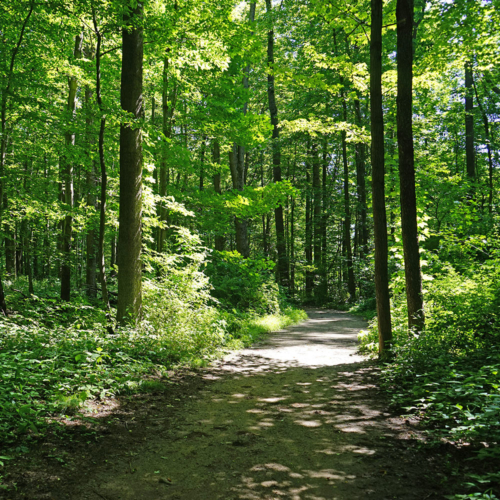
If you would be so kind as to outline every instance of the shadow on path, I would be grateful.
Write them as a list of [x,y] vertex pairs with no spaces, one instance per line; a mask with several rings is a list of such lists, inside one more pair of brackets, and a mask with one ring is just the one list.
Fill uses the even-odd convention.
[[420,499],[443,498],[437,483],[439,467],[429,455],[418,450],[419,435],[401,419],[387,413],[385,400],[376,388],[377,368],[355,353],[356,335],[365,323],[342,312],[309,310],[310,319],[301,325],[276,333],[258,345],[229,357],[198,375],[206,381],[194,398],[183,403],[175,420],[161,418],[161,408],[145,424],[143,442],[132,449],[110,450],[105,467],[99,467],[86,477],[53,489],[49,498],[59,500],[247,499],[252,500],[272,499],[315,500],[338,499]]

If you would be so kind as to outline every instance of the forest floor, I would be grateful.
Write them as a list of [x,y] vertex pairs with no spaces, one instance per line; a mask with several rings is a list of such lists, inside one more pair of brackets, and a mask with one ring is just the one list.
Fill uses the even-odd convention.
[[227,356],[210,367],[198,371],[173,374],[162,393],[121,397],[112,404],[95,405],[93,420],[67,419],[67,425],[72,426],[66,433],[49,435],[38,447],[10,466],[3,482],[12,489],[0,491],[0,497],[10,499],[92,500],[221,499],[312,499],[416,499],[421,500],[442,498],[460,488],[460,478],[452,476],[458,458],[445,446],[431,449],[423,445],[425,438],[417,424],[389,411],[387,398],[378,388],[378,366],[356,353],[357,333],[366,326],[363,320],[342,312],[310,309],[308,321],[275,333],[253,347]]

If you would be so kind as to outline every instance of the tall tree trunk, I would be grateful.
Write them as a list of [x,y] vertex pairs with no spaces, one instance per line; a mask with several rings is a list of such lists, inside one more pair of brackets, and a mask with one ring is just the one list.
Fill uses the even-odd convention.
[[[213,152],[212,156],[214,164],[220,166],[221,161],[220,150],[220,145],[219,141],[215,138],[213,145]],[[219,170],[213,177],[214,190],[219,196],[222,194],[221,183],[221,174]],[[215,250],[220,251],[224,251],[225,245],[225,239],[224,235],[216,234],[215,239]]]
[[[476,179],[475,158],[474,135],[474,120],[473,97],[473,70],[472,63],[470,60],[465,62],[465,119],[466,141],[466,166],[467,176],[472,184]],[[472,187],[471,196],[473,196],[474,189]]]
[[[229,154],[229,160],[233,183],[233,189],[240,191],[244,190],[244,148],[233,143],[233,147]],[[235,224],[236,250],[244,257],[248,258],[250,254],[249,248],[248,231],[248,221],[235,216],[234,220]]]
[[122,42],[121,105],[124,111],[132,115],[132,123],[122,124],[120,128],[120,174],[118,260],[118,297],[117,320],[122,324],[129,322],[135,323],[140,319],[142,312],[142,295],[141,256],[142,234],[141,226],[142,216],[142,140],[141,129],[138,122],[143,118],[143,98],[142,94],[143,78],[143,6],[141,2],[133,2],[123,16]]
[[[359,253],[360,259],[364,259],[368,251],[367,244],[368,246],[367,208],[365,179],[366,173],[366,167],[365,163],[366,155],[366,144],[359,142],[356,145],[356,164],[357,184],[358,206],[359,228],[358,232],[359,236]],[[357,126],[362,127],[362,119],[359,99],[356,99],[354,102]]]
[[[233,188],[240,191],[244,190],[245,182],[245,147],[234,143],[230,156],[230,163]],[[248,232],[248,221],[236,217],[234,218],[236,238],[236,244],[237,250],[243,257],[248,258],[250,254]],[[250,63],[244,68],[245,75],[243,81],[243,88],[249,89],[249,83]],[[249,20],[251,24],[255,21],[256,2],[252,2],[250,5]],[[246,115],[248,108],[248,101],[243,104],[243,115]]]
[[[268,32],[268,46],[267,50],[268,76],[268,97],[271,122],[273,126],[272,141],[273,167],[273,181],[276,183],[282,181],[281,160],[281,150],[279,140],[279,130],[278,111],[276,102],[275,87],[274,64],[274,34],[272,14],[272,4],[271,0],[266,0],[266,10],[270,20],[271,28]],[[289,275],[284,223],[283,212],[283,206],[279,205],[275,210],[275,220],[277,244],[277,254],[278,260],[277,271],[279,283],[285,288],[289,288]]]
[[[344,172],[344,211],[345,215],[344,232],[344,242],[347,261],[347,280],[349,295],[349,301],[353,303],[356,299],[356,288],[353,264],[352,248],[351,243],[351,223],[350,206],[349,183],[349,174],[347,154],[346,130],[341,132],[342,142],[342,153]],[[347,121],[347,106],[345,98],[344,91],[342,91],[342,100],[344,121]],[[341,77],[341,84],[343,84],[343,80]]]
[[[23,40],[26,29],[28,23],[34,8],[35,2],[31,1],[28,11],[21,27],[20,33],[16,44],[12,51],[10,59],[8,72],[6,78],[6,86],[2,91],[0,97],[0,188],[0,226],[2,221],[5,195],[5,167],[7,144],[8,140],[7,133],[7,109],[9,96],[12,91],[12,84],[16,59]],[[7,308],[6,304],[2,278],[0,275],[0,308],[3,314],[7,316]]]
[[[75,146],[75,134],[73,122],[76,110],[76,96],[78,84],[77,80],[75,76],[68,77],[68,84],[69,90],[66,110],[70,124],[70,129],[65,134],[66,155],[63,160],[62,179],[64,186],[64,201],[66,213],[63,224],[62,243],[61,287],[61,300],[70,301],[71,285],[71,266],[72,236],[72,212],[74,201],[73,168],[73,159],[71,159],[71,151]],[[75,37],[74,60],[81,58],[82,50],[83,34],[80,34]]]
[[[317,145],[313,143],[312,148],[312,177],[313,199],[313,241],[314,259],[315,275],[319,277],[319,282],[323,285],[322,248],[322,195],[321,186],[320,165],[320,161],[318,156]],[[321,285],[319,288],[316,284],[314,291],[315,299],[316,304],[321,304],[325,297]]]
[[392,336],[388,268],[388,257],[387,224],[385,202],[385,175],[384,152],[384,128],[382,94],[382,38],[383,0],[371,0],[371,35],[370,58],[370,92],[371,114],[371,153],[372,175],[372,198],[374,229],[375,257],[375,284],[379,341],[379,356],[384,357],[391,346]]
[[322,262],[322,266],[323,270],[322,274],[323,288],[325,295],[325,299],[327,299],[328,285],[328,268],[327,235],[328,216],[329,206],[328,183],[328,166],[329,162],[328,157],[328,138],[325,136],[324,140],[322,158],[322,206],[321,229]]
[[413,0],[397,0],[396,12],[397,30],[397,71],[398,75],[397,94],[397,131],[399,158],[401,221],[404,257],[409,328],[418,332],[423,331],[425,322],[423,307],[422,286],[420,267],[415,183],[414,153],[412,123],[412,83],[413,41],[412,37],[413,23]]
[[206,138],[206,136],[203,136],[201,147],[200,156],[200,171],[199,184],[199,188],[200,192],[204,190],[204,185],[205,167],[204,163],[205,163]]
[[105,263],[105,252],[104,245],[105,241],[107,189],[107,172],[104,153],[104,138],[106,123],[106,116],[104,113],[101,91],[101,62],[102,34],[99,30],[94,8],[93,15],[94,28],[97,38],[96,61],[96,97],[99,110],[101,116],[100,123],[98,143],[99,159],[101,178],[99,221],[99,233],[97,249],[97,257],[99,269],[99,276],[101,287],[101,292],[102,300],[108,310],[110,310]]
[[309,143],[307,149],[306,170],[306,195],[305,218],[305,242],[306,272],[305,293],[307,302],[312,301],[314,282],[314,274],[311,269],[313,264],[313,229],[312,206],[312,200],[311,171],[311,162],[314,161],[312,157],[312,148],[309,148]]
[[[95,163],[91,156],[91,151],[94,146],[93,133],[92,129],[93,123],[91,111],[91,107],[92,91],[87,87],[85,90],[85,99],[87,135],[87,142],[89,163],[87,167],[86,176],[87,200],[87,206],[96,208],[96,197],[94,191],[96,184],[96,180]],[[86,292],[88,297],[92,299],[96,297],[97,291],[97,281],[96,277],[97,261],[97,254],[96,236],[93,224],[87,231],[86,238]],[[88,57],[93,57],[93,54],[88,54]]]
[[[167,194],[167,190],[170,179],[167,152],[168,142],[172,135],[173,122],[175,109],[177,102],[178,86],[175,80],[169,91],[168,78],[169,59],[168,56],[170,51],[167,47],[164,59],[162,82],[162,130],[163,134],[160,169],[159,176],[159,195],[164,198]],[[168,211],[161,201],[158,216],[162,225],[158,228],[157,237],[157,252],[162,253],[164,249],[164,244],[166,233],[165,225],[168,219]]]
[[493,173],[494,169],[493,162],[492,147],[491,149],[492,142],[490,133],[488,116],[481,102],[474,79],[473,80],[474,89],[477,103],[482,115],[485,132],[486,144],[487,148],[488,166],[488,175],[489,179],[488,186],[489,191],[488,196],[488,210],[490,214],[492,213],[493,203],[493,196],[494,192],[493,187]]

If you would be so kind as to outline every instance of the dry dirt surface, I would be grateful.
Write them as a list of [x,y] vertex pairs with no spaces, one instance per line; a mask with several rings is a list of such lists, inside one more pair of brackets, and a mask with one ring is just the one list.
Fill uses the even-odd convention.
[[308,309],[309,319],[301,324],[276,333],[254,347],[228,356],[211,367],[179,378],[164,394],[124,399],[104,419],[115,423],[103,426],[97,442],[86,442],[84,438],[58,444],[54,441],[41,445],[37,453],[9,479],[17,482],[17,490],[6,494],[6,498],[69,500],[245,499],[250,500],[288,499],[292,500],[413,499],[422,500],[444,498],[442,460],[421,448],[421,436],[411,423],[388,411],[387,400],[377,387],[378,368],[356,353],[356,336],[367,325],[361,320],[342,312]]

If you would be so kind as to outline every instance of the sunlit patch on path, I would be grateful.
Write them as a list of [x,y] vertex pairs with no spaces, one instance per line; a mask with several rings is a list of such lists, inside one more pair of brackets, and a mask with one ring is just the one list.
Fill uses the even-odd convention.
[[278,332],[254,347],[228,357],[199,375],[206,382],[196,397],[182,404],[176,421],[166,421],[156,427],[135,452],[133,460],[117,453],[109,457],[110,469],[97,469],[88,480],[88,487],[81,490],[54,491],[53,498],[82,500],[226,499],[290,499],[294,500],[359,499],[422,499],[443,498],[435,481],[438,465],[417,449],[418,435],[387,410],[387,403],[377,390],[377,368],[356,353],[356,334],[366,326],[363,321],[340,312],[312,310],[309,320],[298,326]]

